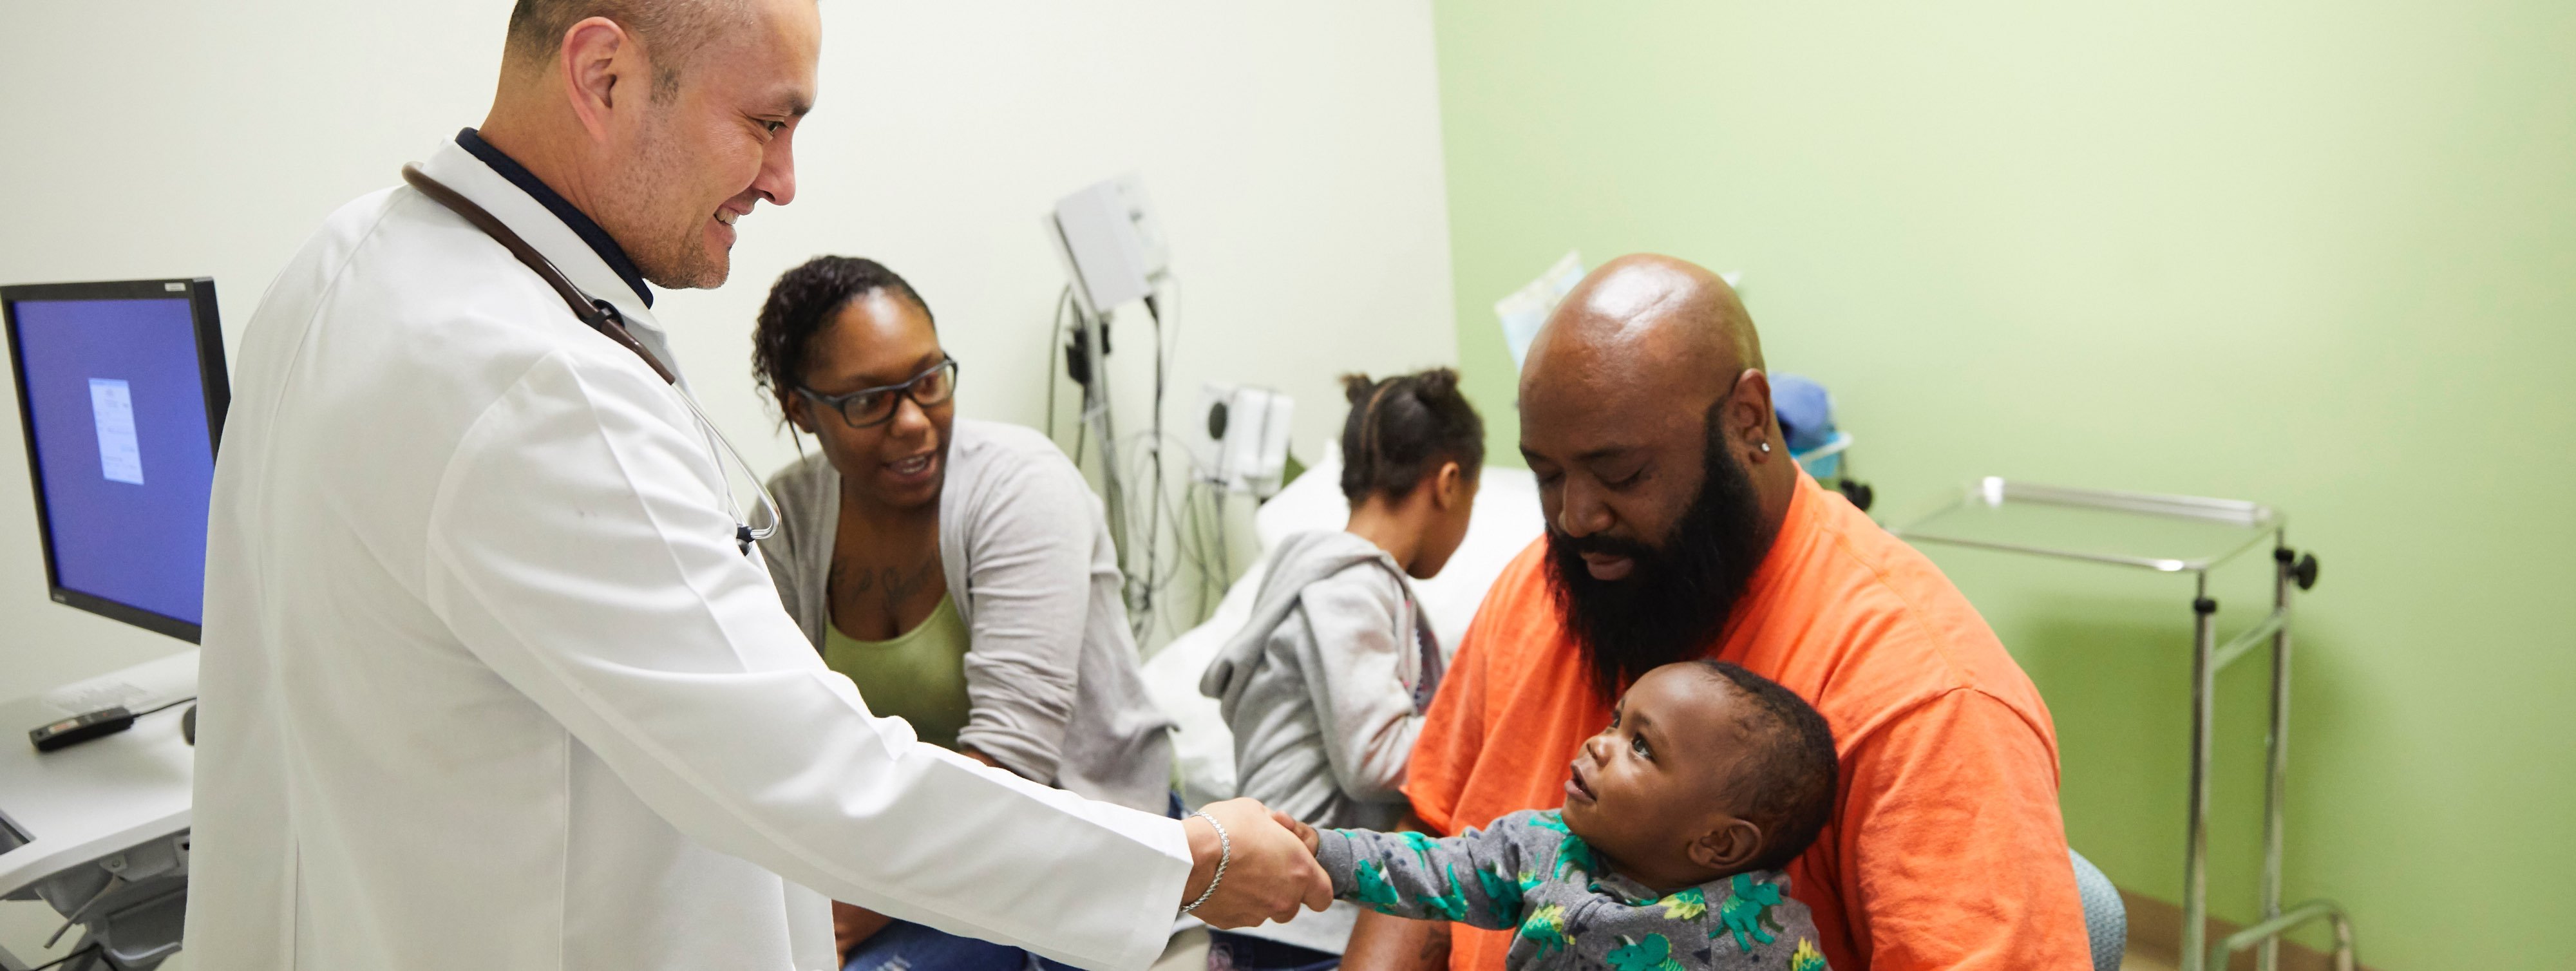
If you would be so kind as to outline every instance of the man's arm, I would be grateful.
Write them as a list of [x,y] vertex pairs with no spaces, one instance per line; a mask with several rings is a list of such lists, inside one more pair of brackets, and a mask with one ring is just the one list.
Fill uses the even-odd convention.
[[1342,966],[1350,971],[1443,971],[1449,964],[1451,929],[1448,922],[1413,920],[1363,910],[1358,914],[1351,939],[1345,949]]
[[2082,967],[2089,961],[2085,926],[2058,809],[2056,763],[2040,729],[1997,698],[1962,688],[1906,712],[1855,745],[1846,762],[1846,800],[1837,819],[1838,869],[1853,942],[1876,971]]
[[[1409,760],[1404,791],[1411,805],[1398,828],[1415,831],[1436,831],[1425,815],[1449,822],[1461,790],[1481,752],[1484,732],[1484,645],[1499,617],[1490,594],[1461,641],[1424,720]],[[1351,971],[1440,971],[1449,965],[1452,926],[1445,922],[1410,920],[1362,910],[1344,952],[1343,967]],[[1517,570],[1541,547],[1537,541],[1513,565]]]

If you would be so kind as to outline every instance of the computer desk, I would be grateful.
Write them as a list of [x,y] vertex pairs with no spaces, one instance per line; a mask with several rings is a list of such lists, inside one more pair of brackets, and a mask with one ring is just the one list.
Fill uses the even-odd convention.
[[[0,899],[44,899],[59,911],[74,910],[93,897],[100,898],[81,918],[94,936],[110,917],[121,918],[124,934],[111,927],[103,942],[125,957],[176,950],[177,911],[183,906],[193,775],[193,750],[181,734],[184,704],[140,718],[129,730],[44,754],[36,751],[23,732],[62,717],[117,704],[140,710],[196,694],[198,650],[191,648],[170,656],[0,705],[0,815],[29,842],[0,852]],[[0,948],[0,970],[27,966]],[[112,875],[124,878],[112,892],[102,893]],[[167,945],[148,939],[169,931]]]

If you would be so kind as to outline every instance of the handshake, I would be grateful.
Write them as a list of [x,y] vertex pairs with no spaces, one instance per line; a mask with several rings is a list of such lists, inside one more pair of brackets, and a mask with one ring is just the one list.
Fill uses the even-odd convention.
[[[1183,822],[1194,862],[1179,905],[1200,902],[1190,913],[1215,928],[1226,929],[1254,926],[1269,920],[1288,921],[1303,907],[1320,912],[1333,900],[1332,883],[1313,855],[1317,835],[1310,827],[1253,799],[1241,798],[1209,804]],[[1217,878],[1220,861],[1225,865],[1221,879]]]

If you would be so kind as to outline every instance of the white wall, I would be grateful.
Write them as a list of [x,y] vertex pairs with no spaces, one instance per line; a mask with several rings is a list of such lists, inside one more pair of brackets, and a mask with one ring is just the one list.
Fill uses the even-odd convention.
[[[777,465],[796,454],[750,388],[749,324],[770,280],[794,263],[823,252],[875,256],[910,277],[936,309],[949,350],[965,364],[961,413],[1037,425],[1044,419],[1045,334],[1061,275],[1036,222],[1059,195],[1122,170],[1140,171],[1165,224],[1184,294],[1172,399],[1188,404],[1201,378],[1269,383],[1298,397],[1297,451],[1311,458],[1342,413],[1333,374],[1449,363],[1455,357],[1430,14],[1426,0],[1229,4],[1170,1],[898,3],[827,1],[820,106],[799,134],[799,199],[745,219],[731,284],[717,291],[663,294],[657,309],[710,413],[760,466]],[[0,283],[213,275],[234,337],[275,271],[328,210],[395,179],[397,168],[485,113],[509,4],[503,0],[417,4],[139,0],[111,5],[11,2],[0,12]],[[0,414],[0,697],[12,697],[147,659],[182,645],[47,601],[15,415]],[[1140,312],[1120,322],[1118,378],[1140,389],[1147,342]],[[1139,397],[1121,422],[1140,426]]]

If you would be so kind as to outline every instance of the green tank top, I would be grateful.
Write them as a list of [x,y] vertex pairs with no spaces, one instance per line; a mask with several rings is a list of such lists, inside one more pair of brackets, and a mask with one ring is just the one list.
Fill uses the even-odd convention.
[[827,621],[823,656],[828,667],[852,679],[871,712],[881,717],[901,717],[911,724],[920,740],[954,750],[970,709],[962,662],[970,644],[969,632],[950,598],[945,595],[925,621],[890,641],[862,641],[848,636]]

